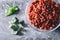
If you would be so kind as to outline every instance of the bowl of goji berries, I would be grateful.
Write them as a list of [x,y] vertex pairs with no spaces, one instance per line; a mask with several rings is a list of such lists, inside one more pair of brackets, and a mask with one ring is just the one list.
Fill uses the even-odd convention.
[[30,2],[27,7],[26,13],[27,17],[28,20],[30,25],[35,29],[39,30],[40,32],[40,30],[47,31],[52,31],[58,28],[59,26],[59,22],[60,16],[59,18],[60,12],[60,4],[59,3],[54,1],[55,0],[35,0],[31,2]]

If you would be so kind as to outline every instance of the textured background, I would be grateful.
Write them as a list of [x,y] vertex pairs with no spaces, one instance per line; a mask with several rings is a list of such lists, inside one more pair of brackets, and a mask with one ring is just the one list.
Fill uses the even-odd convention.
[[[58,28],[57,30],[54,31],[49,33],[44,33],[43,32],[41,33],[41,32],[36,31],[30,28],[30,27],[28,27],[29,25],[25,25],[24,28],[26,31],[22,31],[23,35],[17,36],[17,35],[11,35],[15,33],[9,28],[9,22],[13,17],[18,17],[19,19],[24,19],[27,24],[26,17],[25,17],[25,9],[26,9],[26,7],[29,1],[29,0],[2,0],[0,1],[0,40],[60,40],[60,28]],[[14,5],[16,5],[19,6],[20,9],[20,12],[16,14],[9,16],[9,17],[5,17],[4,13],[5,14],[5,10]],[[59,0],[56,0],[56,2],[59,2]],[[7,5],[7,4],[9,4]],[[9,6],[8,6],[9,5]]]

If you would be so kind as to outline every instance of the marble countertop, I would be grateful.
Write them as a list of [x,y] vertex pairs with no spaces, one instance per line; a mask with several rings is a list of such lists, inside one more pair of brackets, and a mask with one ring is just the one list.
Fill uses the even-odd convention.
[[[57,29],[55,31],[52,32],[49,32],[50,33],[38,32],[38,31],[36,31],[30,27],[28,27],[29,25],[25,25],[24,28],[26,31],[22,31],[23,35],[20,35],[20,34],[19,35],[13,35],[14,34],[14,32],[12,32],[12,30],[9,28],[9,22],[13,17],[16,17],[20,19],[24,19],[27,24],[26,17],[25,17],[25,10],[28,3],[29,2],[29,0],[2,0],[0,1],[0,40],[60,40],[60,28]],[[18,14],[15,14],[8,17],[6,17],[4,14],[6,9],[8,9],[10,7],[14,5],[16,5],[19,6],[20,9],[20,12]],[[57,1],[60,2],[59,0]],[[7,4],[9,4],[7,5]],[[8,6],[8,5],[10,5]]]

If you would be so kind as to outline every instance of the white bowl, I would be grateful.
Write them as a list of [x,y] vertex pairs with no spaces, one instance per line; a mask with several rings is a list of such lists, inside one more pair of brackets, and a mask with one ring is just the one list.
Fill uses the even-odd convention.
[[[30,27],[35,30],[41,32],[51,32],[57,29],[58,27],[59,29],[60,23],[54,28],[50,30],[44,31],[45,30],[41,30],[37,28],[30,24],[29,20],[27,16],[28,11],[27,13],[28,10],[27,10],[29,6],[34,0],[30,0],[27,4],[25,12],[27,24],[29,24],[29,28]],[[59,3],[59,0],[54,0],[54,1]]]

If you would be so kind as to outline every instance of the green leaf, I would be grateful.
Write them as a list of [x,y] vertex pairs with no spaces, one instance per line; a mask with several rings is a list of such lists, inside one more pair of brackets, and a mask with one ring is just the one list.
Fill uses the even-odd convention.
[[20,20],[16,17],[12,18],[12,20],[10,22],[10,24],[17,24],[19,21]]
[[6,11],[6,12],[5,16],[9,16],[13,14],[14,14],[15,11],[19,10],[18,6],[14,6],[10,8]]
[[12,27],[10,28],[14,30],[12,31],[18,31],[19,28],[20,27],[15,24],[13,24],[9,27]]
[[18,24],[23,24],[24,22],[24,20],[22,20],[18,22],[20,23]]

